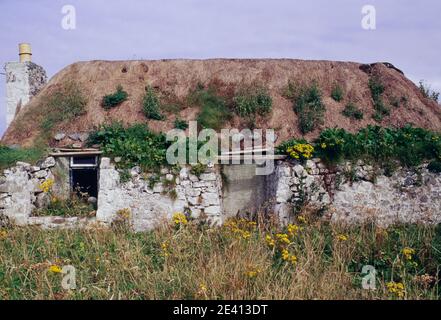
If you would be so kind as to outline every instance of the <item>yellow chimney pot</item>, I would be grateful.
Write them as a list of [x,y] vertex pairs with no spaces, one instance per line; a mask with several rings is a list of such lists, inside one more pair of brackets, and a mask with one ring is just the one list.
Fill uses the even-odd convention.
[[19,61],[22,62],[30,62],[32,56],[31,47],[29,43],[20,43],[19,46]]

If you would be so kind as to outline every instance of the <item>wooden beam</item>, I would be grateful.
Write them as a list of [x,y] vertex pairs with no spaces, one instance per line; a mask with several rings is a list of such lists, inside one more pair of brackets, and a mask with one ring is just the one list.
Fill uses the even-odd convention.
[[81,152],[60,152],[50,153],[49,155],[54,157],[58,157],[79,156],[98,155],[102,155],[102,151],[83,151]]

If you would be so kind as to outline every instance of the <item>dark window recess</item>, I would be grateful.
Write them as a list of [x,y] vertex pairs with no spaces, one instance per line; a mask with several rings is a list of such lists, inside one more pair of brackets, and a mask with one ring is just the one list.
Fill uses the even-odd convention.
[[94,156],[86,156],[82,157],[73,157],[72,160],[72,164],[75,165],[96,165],[96,157]]
[[77,168],[75,169],[71,169],[71,182],[73,191],[78,193],[80,196],[85,193],[92,197],[97,197],[98,191],[98,168]]

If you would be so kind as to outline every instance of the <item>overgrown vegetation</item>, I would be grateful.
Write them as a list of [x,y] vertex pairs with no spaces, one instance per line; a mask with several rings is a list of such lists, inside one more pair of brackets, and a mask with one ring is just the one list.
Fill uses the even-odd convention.
[[[282,143],[278,146],[277,151],[284,154],[291,155],[293,147],[309,144],[313,148],[313,152],[308,152],[306,157],[303,153],[301,159],[318,157],[332,164],[338,163],[344,160],[362,160],[386,167],[394,167],[393,163],[396,162],[404,166],[413,167],[420,165],[425,161],[430,161],[439,162],[441,158],[441,135],[437,133],[420,128],[416,128],[411,126],[406,126],[402,128],[385,128],[378,126],[369,126],[360,130],[356,133],[351,133],[339,128],[325,129],[314,142],[310,143],[304,140],[291,139]],[[437,164],[432,164],[433,170],[435,170]]]
[[428,85],[422,80],[419,83],[419,88],[424,97],[432,100],[438,103],[439,103],[440,92],[435,91]]
[[85,107],[87,103],[87,100],[83,94],[81,88],[74,82],[69,82],[63,87],[44,99],[45,104],[40,107],[37,117],[41,117],[40,126],[43,131],[43,135],[47,133],[56,125],[62,122],[70,121],[85,113]]
[[331,93],[331,97],[337,102],[341,102],[342,101],[344,97],[344,93],[343,89],[340,85],[336,84],[335,84],[332,89]]
[[441,135],[424,129],[408,126],[401,128],[385,128],[377,126],[369,126],[354,134],[347,132],[343,129],[328,129],[323,131],[316,141],[317,151],[317,156],[334,163],[344,159],[354,160],[359,159],[377,163],[384,163],[392,161],[397,161],[405,166],[416,166],[420,164],[424,161],[429,161],[433,159],[440,159],[441,155]]
[[117,163],[120,168],[127,168],[139,165],[143,170],[156,169],[166,163],[166,151],[169,145],[163,134],[156,134],[150,131],[147,125],[143,124],[136,124],[126,128],[120,123],[114,123],[110,125],[103,125],[97,130],[91,133],[88,140],[89,145],[99,144],[105,155],[113,157],[120,157],[121,161]]
[[191,173],[199,178],[207,169],[207,165],[206,165],[199,163],[197,164],[192,166],[190,171]]
[[188,122],[179,118],[176,118],[174,122],[174,128],[178,129],[185,130],[188,128]]
[[252,86],[254,87],[241,88],[236,95],[233,100],[234,105],[234,109],[237,114],[242,117],[255,117],[256,114],[264,116],[271,112],[272,108],[272,99],[268,92],[266,88],[259,86]]
[[142,106],[144,115],[149,119],[158,120],[163,120],[166,118],[161,114],[160,109],[160,102],[158,97],[154,89],[150,86],[146,86],[145,91],[146,89],[146,92],[143,98]]
[[441,160],[434,160],[429,163],[427,168],[430,172],[435,173],[441,173]]
[[231,119],[231,112],[227,107],[224,99],[216,94],[213,88],[205,89],[202,85],[198,85],[195,91],[190,94],[189,99],[189,103],[200,106],[201,110],[198,115],[197,120],[199,125],[203,128],[210,128],[216,130],[220,130],[229,119]]
[[325,106],[322,101],[322,95],[318,86],[314,81],[312,84],[306,87],[300,88],[294,99],[294,112],[298,115],[299,127],[300,131],[304,134],[310,132],[314,130],[323,123],[323,119],[325,110]]
[[354,103],[351,102],[347,104],[342,112],[343,115],[347,117],[352,119],[359,120],[363,119],[363,115],[364,117],[362,110],[357,107]]
[[374,76],[369,79],[369,89],[370,89],[375,111],[373,115],[374,120],[378,122],[382,121],[384,117],[390,115],[390,110],[385,104],[383,100],[383,94],[385,90],[384,86],[378,77]]
[[87,198],[81,198],[77,195],[73,195],[67,199],[63,199],[52,195],[49,200],[47,206],[43,208],[34,210],[33,215],[36,216],[51,216],[74,217],[90,217],[95,215],[95,210],[92,205],[87,203]]
[[111,94],[107,95],[104,96],[102,102],[102,107],[106,110],[108,110],[115,107],[123,102],[127,100],[128,94],[125,90],[124,92],[122,85],[118,85],[115,92]]
[[15,165],[17,161],[27,162],[32,164],[42,158],[45,152],[43,148],[38,147],[28,148],[11,148],[6,146],[0,145],[0,170],[10,167]]
[[[227,221],[223,227],[212,228],[181,213],[174,215],[172,221],[153,232],[139,233],[128,232],[123,224],[112,229],[64,230],[48,231],[35,228],[0,229],[0,299],[138,299],[394,299],[440,299],[439,279],[438,275],[441,262],[441,229],[426,225],[399,225],[383,228],[367,223],[361,226],[348,227],[327,223],[305,214],[299,215],[296,222],[284,228],[238,219]],[[64,275],[60,271],[65,264],[76,267],[76,290],[64,290],[60,284]],[[362,289],[361,280],[366,274],[361,272],[366,264],[376,268],[376,291]],[[117,216],[128,220],[131,213],[121,209]]]

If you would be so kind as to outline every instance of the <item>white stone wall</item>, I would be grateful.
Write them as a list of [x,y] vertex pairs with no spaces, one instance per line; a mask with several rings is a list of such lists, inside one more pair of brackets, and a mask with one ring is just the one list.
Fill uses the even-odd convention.
[[[153,174],[144,174],[136,167],[130,171],[131,181],[120,183],[120,174],[108,158],[101,158],[98,202],[97,221],[109,224],[117,217],[117,211],[123,209],[129,209],[131,214],[131,224],[136,231],[148,230],[165,221],[170,220],[174,212],[189,212],[193,218],[205,217],[211,224],[218,224],[222,222],[221,191],[222,183],[218,168],[212,167],[198,177],[190,173],[190,167],[183,167],[179,173],[174,174],[168,169],[162,169],[159,181],[150,187],[149,179]],[[175,181],[175,185],[169,190],[175,190],[176,194],[175,200],[167,191],[165,180]]]
[[49,199],[47,194],[43,193],[40,187],[42,183],[48,179],[55,180],[51,170],[55,165],[55,159],[52,157],[48,157],[37,166],[33,166],[24,162],[17,162],[16,166],[10,168],[3,171],[3,175],[0,178],[0,213],[6,216],[18,225],[24,225],[28,224],[33,210],[37,207],[42,207],[48,204]]
[[33,96],[35,96],[45,84],[47,80],[46,74],[43,68],[31,62],[9,62],[5,64],[6,80],[6,124],[8,127],[18,112],[23,109]]
[[[0,223],[6,218],[19,225],[38,225],[44,228],[50,228],[86,226],[92,223],[110,225],[117,216],[117,210],[126,209],[130,210],[130,223],[136,231],[149,230],[171,218],[174,212],[185,212],[195,218],[207,219],[211,224],[221,224],[226,217],[223,207],[222,190],[222,180],[219,166],[208,168],[199,178],[189,172],[192,167],[185,167],[176,172],[170,169],[162,169],[157,182],[152,185],[150,180],[153,174],[145,174],[137,167],[130,169],[131,178],[128,182],[120,183],[120,173],[107,157],[101,159],[99,178],[98,209],[96,219],[53,217],[32,217],[32,210],[47,204],[47,196],[40,188],[41,183],[48,179],[54,179],[55,158],[49,157],[36,166],[21,162],[15,166],[4,171],[0,178]],[[322,211],[326,218],[338,222],[358,223],[370,219],[383,226],[398,222],[441,223],[441,174],[429,173],[425,165],[413,170],[399,169],[391,177],[387,177],[370,166],[362,163],[342,165],[329,170],[319,159],[312,159],[303,165],[289,161],[279,161],[272,176],[265,179],[268,201],[274,203],[273,212],[283,224],[290,222],[296,213],[295,209],[307,205]],[[175,181],[167,185],[167,181]]]
[[309,205],[319,210],[323,209],[325,216],[333,221],[352,223],[358,223],[369,220],[384,226],[399,222],[404,223],[410,222],[441,223],[441,175],[429,172],[424,165],[413,170],[399,169],[390,177],[386,177],[381,171],[377,172],[372,166],[363,164],[360,160],[356,165],[348,163],[330,170],[318,159],[308,160],[305,165],[286,161],[278,163],[275,174],[275,196],[276,200],[275,213],[281,222],[285,224],[292,220],[295,214],[295,204]]

